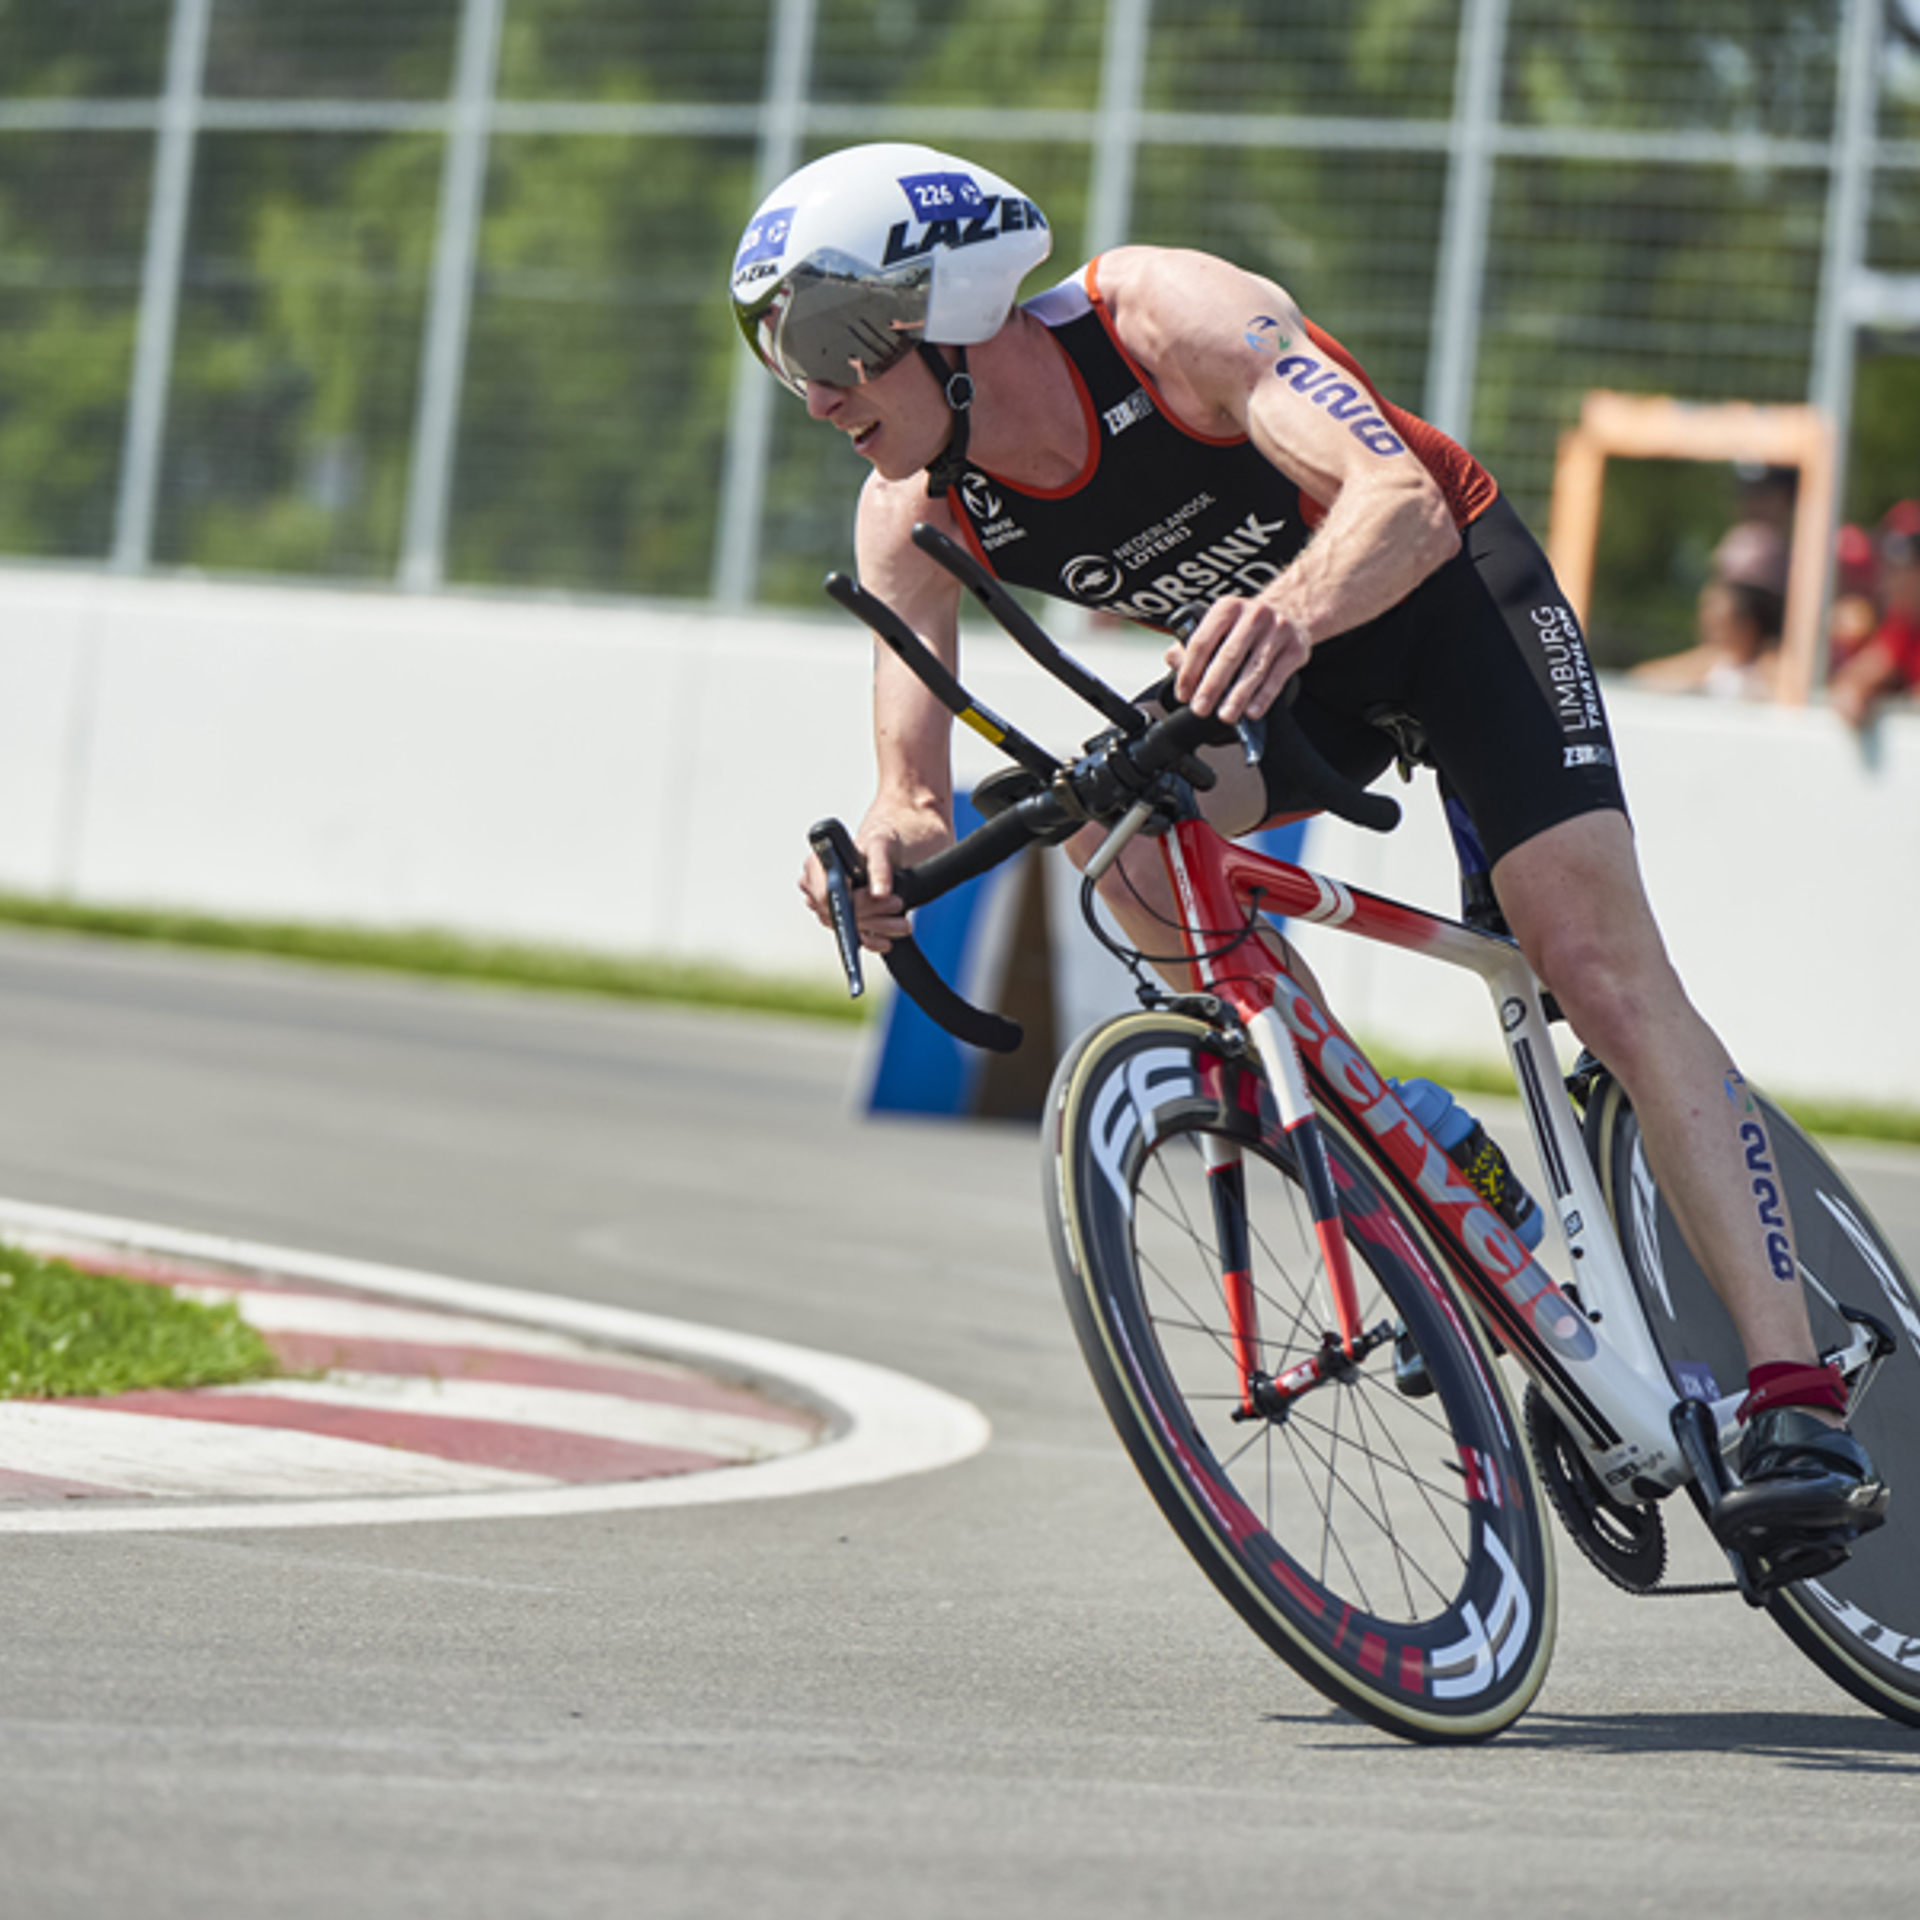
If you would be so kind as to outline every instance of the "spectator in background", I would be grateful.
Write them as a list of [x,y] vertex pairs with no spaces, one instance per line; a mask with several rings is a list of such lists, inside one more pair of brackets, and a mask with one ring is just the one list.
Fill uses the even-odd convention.
[[1710,575],[1696,602],[1696,645],[1682,653],[1642,663],[1629,674],[1635,682],[1653,689],[1752,700],[1772,700],[1777,687],[1795,481],[1793,469],[1764,469],[1742,483],[1744,518],[1726,533],[1713,552]]
[[1856,524],[1846,523],[1838,529],[1835,546],[1833,596],[1827,622],[1829,677],[1837,677],[1842,667],[1870,639],[1880,622],[1877,601],[1878,568],[1875,536]]
[[1777,689],[1783,601],[1779,595],[1749,582],[1713,577],[1702,588],[1696,606],[1696,645],[1682,653],[1641,663],[1629,671],[1632,681],[1655,690],[1754,700],[1772,700]]
[[1735,468],[1739,492],[1739,519],[1717,545],[1712,560],[1712,577],[1757,586],[1785,600],[1799,482],[1798,468],[1740,463]]
[[1869,636],[1838,665],[1830,684],[1830,698],[1835,711],[1856,728],[1865,726],[1882,700],[1909,695],[1920,683],[1920,499],[1900,502],[1882,518],[1876,541],[1879,572],[1877,604],[1878,621]]

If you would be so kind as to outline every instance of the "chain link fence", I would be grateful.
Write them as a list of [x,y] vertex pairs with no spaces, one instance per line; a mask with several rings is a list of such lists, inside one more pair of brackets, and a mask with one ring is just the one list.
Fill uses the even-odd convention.
[[1558,440],[1591,387],[1822,406],[1847,423],[1865,346],[1909,345],[1920,326],[1920,76],[1914,0],[909,0],[23,0],[0,0],[0,557],[159,569],[814,606],[823,569],[845,562],[861,462],[758,371],[733,335],[724,290],[732,244],[762,189],[799,162],[850,140],[912,137],[956,148],[1014,179],[1050,211],[1061,272],[1121,239],[1211,248],[1277,279],[1359,355],[1387,391],[1470,440],[1527,514],[1542,520]]

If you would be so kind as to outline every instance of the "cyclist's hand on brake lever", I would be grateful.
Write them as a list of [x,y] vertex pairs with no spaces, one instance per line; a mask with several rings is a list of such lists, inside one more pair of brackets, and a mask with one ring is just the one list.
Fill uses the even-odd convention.
[[1176,698],[1203,714],[1213,713],[1230,724],[1264,716],[1310,655],[1306,636],[1294,623],[1257,598],[1226,597],[1212,603],[1190,637],[1169,647],[1165,660],[1174,669]]
[[[915,863],[951,844],[952,836],[944,824],[917,817],[908,825],[871,812],[853,837],[866,867],[866,884],[854,890],[853,898],[860,945],[866,951],[884,955],[895,940],[908,938],[912,931],[909,915],[892,887],[895,869]],[[811,911],[824,927],[833,930],[834,922],[826,875],[816,854],[809,852],[799,883]]]

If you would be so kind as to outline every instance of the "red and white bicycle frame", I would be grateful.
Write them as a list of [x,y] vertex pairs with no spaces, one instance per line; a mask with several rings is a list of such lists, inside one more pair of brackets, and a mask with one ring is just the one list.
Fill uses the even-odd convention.
[[[1314,1105],[1322,1103],[1420,1219],[1482,1319],[1539,1386],[1609,1488],[1670,1491],[1691,1476],[1670,1424],[1676,1397],[1632,1283],[1560,1071],[1538,983],[1514,942],[1375,896],[1224,840],[1200,820],[1176,822],[1160,842],[1179,904],[1198,984],[1232,1007],[1249,1034],[1295,1148],[1324,1258],[1335,1328],[1349,1352],[1362,1336],[1356,1290]],[[1256,913],[1282,916],[1417,953],[1479,975],[1494,1001],[1578,1296],[1571,1297],[1431,1139],[1350,1037],[1289,971],[1279,938],[1238,941],[1209,930],[1242,928]],[[1258,1350],[1255,1292],[1243,1258],[1230,1258],[1226,1280],[1246,1394]],[[1723,1436],[1733,1431],[1734,1395],[1712,1409]]]

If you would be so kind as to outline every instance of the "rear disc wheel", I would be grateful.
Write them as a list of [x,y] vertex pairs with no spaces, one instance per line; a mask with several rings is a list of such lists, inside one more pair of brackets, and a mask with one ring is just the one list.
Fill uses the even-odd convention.
[[[1816,1343],[1825,1352],[1846,1346],[1855,1331],[1839,1308],[1863,1309],[1885,1325],[1897,1344],[1849,1421],[1893,1495],[1884,1525],[1856,1540],[1842,1566],[1772,1592],[1766,1609],[1795,1645],[1852,1695],[1891,1718],[1920,1727],[1920,1301],[1903,1265],[1854,1189],[1816,1144],[1778,1108],[1762,1100],[1773,1167],[1791,1215]],[[1618,1085],[1607,1081],[1589,1104],[1588,1138],[1632,1275],[1677,1390],[1710,1400],[1738,1389],[1746,1370],[1739,1344],[1651,1176],[1636,1117]]]

